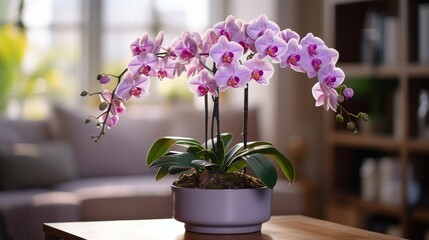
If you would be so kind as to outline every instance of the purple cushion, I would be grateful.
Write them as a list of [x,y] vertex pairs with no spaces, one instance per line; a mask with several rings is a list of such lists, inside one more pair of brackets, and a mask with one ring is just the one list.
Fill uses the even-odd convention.
[[120,120],[117,126],[107,131],[107,134],[96,143],[89,137],[98,133],[99,129],[95,127],[94,121],[90,124],[85,124],[86,115],[82,112],[73,111],[59,107],[54,108],[55,132],[59,137],[71,142],[74,148],[78,172],[81,177],[114,176],[122,175],[143,174],[148,172],[145,162],[147,152],[154,140],[164,135],[168,134],[166,119],[160,118],[152,118],[148,117],[132,119],[128,116],[123,116]]
[[72,150],[69,144],[62,142],[57,142],[51,141],[38,144],[20,143],[16,143],[7,149],[0,149],[0,190],[4,190],[20,188],[45,187],[49,187],[53,185],[64,181],[68,181],[76,178],[77,174],[75,165],[75,161]]

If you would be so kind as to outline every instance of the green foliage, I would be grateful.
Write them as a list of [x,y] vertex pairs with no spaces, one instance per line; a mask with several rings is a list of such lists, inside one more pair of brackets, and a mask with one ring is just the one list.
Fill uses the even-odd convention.
[[23,32],[15,27],[11,25],[2,25],[0,28],[0,71],[1,75],[0,84],[0,113],[6,106],[8,95],[12,88],[19,78],[20,68],[23,57],[26,50],[27,42],[26,38]]
[[[277,173],[276,169],[270,160],[274,160],[279,166],[284,176],[291,182],[293,182],[295,175],[293,167],[289,160],[270,143],[261,141],[249,142],[245,148],[244,143],[239,143],[227,150],[232,140],[232,135],[228,133],[221,133],[219,145],[216,138],[212,139],[203,144],[192,138],[174,137],[164,137],[160,138],[154,142],[149,151],[146,159],[146,163],[149,168],[159,168],[155,179],[160,180],[168,174],[178,174],[186,171],[193,170],[198,173],[208,170],[212,172],[218,172],[222,173],[231,172],[240,172],[246,167],[250,167],[255,174],[267,187],[272,188],[275,186],[277,179]],[[181,146],[185,148],[185,151],[174,151],[170,149],[175,146]]]

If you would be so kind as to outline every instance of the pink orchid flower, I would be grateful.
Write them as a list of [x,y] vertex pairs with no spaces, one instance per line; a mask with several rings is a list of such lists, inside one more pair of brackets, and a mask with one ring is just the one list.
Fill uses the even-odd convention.
[[294,71],[299,72],[304,72],[304,71],[301,66],[301,64],[307,61],[308,55],[306,52],[298,42],[297,39],[293,38],[289,40],[288,44],[288,48],[285,54],[281,57],[280,66],[281,68],[285,68],[289,67],[293,69]]
[[345,79],[345,75],[342,69],[338,68],[332,63],[328,64],[330,65],[324,67],[319,71],[318,75],[318,79],[321,84],[325,84],[329,87],[332,88],[336,88],[343,83],[344,79]]
[[176,65],[176,64],[174,61],[167,57],[164,57],[159,63],[157,70],[157,75],[160,80],[161,80],[164,78],[170,78],[170,79],[174,78],[174,73]]
[[210,50],[209,55],[216,64],[218,68],[223,66],[225,64],[232,64],[237,63],[240,58],[243,54],[243,47],[239,44],[235,42],[229,42],[227,38],[225,36],[221,36],[218,41]]
[[106,124],[107,127],[110,128],[114,127],[117,123],[119,119],[118,113],[119,114],[121,114],[125,112],[125,107],[121,100],[116,98],[116,97],[112,99],[112,93],[109,91],[103,90],[100,95],[100,100],[109,104],[112,104],[109,111],[100,116],[99,122],[102,123]]
[[257,19],[250,22],[246,29],[247,34],[251,39],[255,40],[261,36],[262,36],[264,32],[268,29],[272,30],[275,36],[276,35],[278,34],[280,30],[279,26],[275,23],[271,21],[268,20],[267,16],[263,15],[260,15]]
[[224,36],[230,41],[232,40],[235,35],[239,32],[240,32],[240,27],[236,22],[235,18],[231,15],[227,17],[227,18],[224,22],[220,22],[214,25],[213,29],[218,36]]
[[[105,112],[100,116],[99,121],[100,123],[104,123],[108,128],[108,129],[112,128],[116,125],[119,120],[119,116],[118,115],[114,115],[110,113],[108,115],[108,112]],[[106,117],[107,115],[107,119]]]
[[282,31],[281,31],[280,35],[283,40],[287,43],[292,39],[297,39],[295,40],[299,42],[300,38],[299,34],[292,30],[288,28],[286,29]]
[[256,49],[259,54],[261,58],[268,56],[275,62],[280,62],[280,57],[286,53],[287,49],[287,43],[281,38],[275,35],[273,31],[269,29],[264,32],[264,34],[257,39],[256,38],[255,45]]
[[164,35],[162,31],[161,32],[160,31],[155,39],[154,43],[153,52],[151,53],[155,54],[158,53],[163,43],[164,37]]
[[201,52],[204,53],[208,53],[211,47],[216,43],[217,43],[219,37],[218,37],[213,29],[208,29],[204,34],[202,40]]
[[198,49],[197,42],[192,38],[190,33],[188,32],[184,32],[181,38],[174,46],[174,50],[176,54],[179,58],[179,62],[183,64],[188,64],[192,59],[192,58],[196,57],[198,53]]
[[216,89],[218,87],[214,78],[207,70],[204,69],[199,72],[199,74],[193,77],[189,80],[188,85],[189,89],[196,94],[197,97],[205,96],[209,91],[214,97],[218,96]]
[[337,108],[338,102],[338,95],[337,91],[333,88],[328,87],[327,85],[319,82],[318,82],[313,86],[312,90],[312,94],[314,98],[316,101],[315,106],[318,107],[323,105],[324,109],[327,111],[330,109],[332,109],[335,113]]
[[187,77],[194,76],[197,72],[198,74],[201,70],[205,69],[205,66],[203,64],[207,63],[206,62],[207,57],[203,56],[200,56],[200,59],[195,58],[191,61],[187,70]]
[[145,52],[133,57],[129,62],[128,65],[128,69],[131,73],[135,75],[139,74],[147,76],[157,76],[156,69],[159,63],[159,59],[154,54],[150,53],[145,53]]
[[247,37],[245,34],[245,33],[241,31],[234,35],[234,36],[231,41],[233,41],[241,45],[243,49],[243,54],[246,54],[247,52],[250,48],[250,44],[253,44],[253,50],[254,48],[254,41],[249,41],[248,35]]
[[251,79],[253,79],[257,82],[263,85],[268,85],[269,83],[269,79],[273,76],[274,72],[274,69],[272,65],[268,62],[258,57],[254,57],[243,64],[251,71]]
[[144,33],[141,38],[136,39],[135,41],[131,43],[130,48],[133,55],[134,56],[138,55],[145,52],[152,52],[154,45],[153,41],[150,39],[147,33]]
[[137,98],[139,98],[142,96],[148,95],[148,90],[150,86],[150,82],[149,78],[144,75],[138,75],[140,74],[135,75],[128,73],[122,81],[118,84],[116,94],[117,96],[125,101],[127,101],[133,96]]
[[120,114],[124,113],[126,109],[125,106],[121,100],[116,97],[115,96],[112,100],[112,93],[109,91],[105,90],[101,92],[100,96],[100,100],[101,102],[105,102],[109,104],[112,104],[112,106],[110,110],[112,114],[117,115],[115,114]]
[[309,33],[301,40],[301,44],[304,50],[306,50],[308,54],[308,58],[301,66],[307,73],[308,77],[311,78],[315,77],[320,70],[321,69],[331,63],[331,62],[336,63],[338,57],[338,53],[336,50],[327,48],[322,39],[313,36],[313,34]]
[[218,86],[219,86],[220,90],[220,91],[224,91],[230,87],[235,88],[240,88],[245,87],[248,82],[249,82],[251,75],[251,71],[246,67],[242,65],[238,64],[234,64],[232,65],[226,65],[220,68],[219,68],[214,77]]

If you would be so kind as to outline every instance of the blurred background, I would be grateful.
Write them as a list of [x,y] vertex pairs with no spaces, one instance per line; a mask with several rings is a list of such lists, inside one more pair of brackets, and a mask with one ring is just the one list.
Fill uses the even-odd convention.
[[[360,133],[355,137],[341,125],[335,123],[335,115],[315,107],[311,91],[315,80],[289,70],[277,69],[269,87],[250,85],[250,104],[257,114],[255,131],[260,139],[272,142],[293,161],[297,172],[297,181],[304,191],[311,215],[350,225],[414,239],[429,239],[429,29],[429,3],[425,0],[216,0],[120,0],[0,0],[0,117],[11,120],[42,120],[51,118],[53,106],[61,105],[79,112],[83,109],[97,110],[98,100],[79,97],[81,90],[100,91],[96,77],[99,72],[120,73],[130,58],[129,44],[146,31],[153,39],[162,29],[166,44],[185,30],[203,33],[207,28],[231,15],[249,22],[264,13],[282,29],[291,28],[303,37],[308,32],[323,38],[329,47],[334,47],[340,52],[339,65],[346,73],[346,82],[355,89],[355,97],[347,107],[353,111],[366,111],[370,116],[370,123],[357,122]],[[151,81],[150,96],[131,102],[130,112],[122,118],[133,118],[133,109],[143,109],[147,115],[168,111],[173,108],[190,108],[201,109],[201,105],[188,90],[183,80]],[[223,105],[240,107],[241,96],[225,94]]]

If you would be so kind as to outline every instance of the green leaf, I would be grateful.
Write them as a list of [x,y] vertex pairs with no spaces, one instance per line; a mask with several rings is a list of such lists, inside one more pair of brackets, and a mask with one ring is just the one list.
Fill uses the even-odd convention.
[[198,156],[201,151],[201,148],[193,146],[192,146],[188,148],[186,152],[193,154]]
[[[221,133],[220,136],[220,138],[223,142],[225,149],[228,148],[228,147],[232,141],[233,137],[233,135],[229,133]],[[216,146],[217,142],[217,138],[215,136],[213,140],[213,141],[210,138],[207,142],[208,149],[213,149],[213,147],[212,143]]]
[[169,168],[168,169],[168,173],[171,175],[179,174],[187,171],[191,169],[187,167],[181,167],[173,166]]
[[226,155],[225,160],[225,165],[229,165],[233,162],[239,157],[246,154],[247,152],[252,150],[258,147],[265,146],[273,146],[271,143],[262,141],[252,141],[254,142],[250,142],[247,144],[247,148],[244,148],[244,144],[243,143],[239,143],[234,146],[234,147],[230,149]]
[[199,167],[207,167],[212,166],[216,166],[218,165],[209,161],[203,160],[194,160],[190,163],[192,163],[192,165]]
[[184,152],[186,153],[181,153],[169,155],[165,155],[152,162],[149,166],[149,168],[166,167],[176,166],[181,167],[187,167],[192,168],[193,166],[191,162],[198,158],[194,155],[189,153]]
[[178,145],[192,147],[196,147],[202,149],[204,149],[197,140],[191,138],[177,137],[163,137],[158,139],[152,144],[152,145],[148,152],[146,160],[146,164],[149,166],[153,162],[162,156],[166,154],[173,145]]
[[286,157],[275,148],[272,146],[260,146],[260,147],[252,149],[246,151],[242,154],[239,155],[244,157],[244,156],[256,154],[261,154],[267,156],[269,156],[275,160],[280,167],[282,171],[285,176],[289,181],[289,182],[293,182],[295,177],[295,174],[294,169],[291,163],[288,159],[287,157]]
[[158,181],[165,177],[168,173],[169,168],[167,167],[160,167],[157,172],[156,175],[156,181]]
[[261,154],[253,154],[251,155],[243,156],[243,159],[247,162],[249,167],[253,170],[255,174],[267,187],[272,188],[275,186],[277,179],[277,173],[275,168],[270,162],[268,158]]
[[206,150],[202,150],[197,153],[197,155],[199,159],[203,159],[214,163],[218,164],[219,162],[216,155],[215,156],[214,152]]
[[241,158],[239,158],[239,159],[235,161],[230,165],[227,168],[227,172],[232,172],[230,173],[235,172],[241,170],[247,166],[248,165],[246,161]]
[[225,164],[228,165],[243,149],[243,145],[244,144],[240,143],[238,144],[237,144],[228,151],[225,157]]

